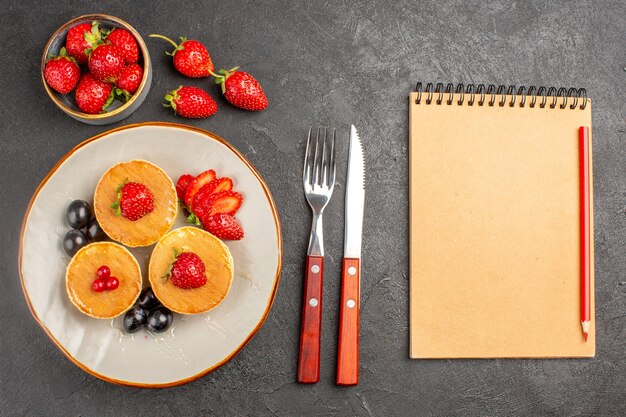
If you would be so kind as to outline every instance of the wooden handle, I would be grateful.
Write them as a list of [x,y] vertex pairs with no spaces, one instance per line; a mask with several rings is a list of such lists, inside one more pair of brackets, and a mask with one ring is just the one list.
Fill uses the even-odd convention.
[[322,301],[323,271],[324,258],[317,256],[307,256],[304,287],[304,291],[301,332],[298,369],[298,382],[305,384],[318,382],[320,377],[320,344]]
[[342,267],[342,280],[340,314],[337,370],[337,376],[336,383],[339,385],[354,385],[358,384],[359,349],[358,345],[359,333],[360,284],[360,260],[343,258]]

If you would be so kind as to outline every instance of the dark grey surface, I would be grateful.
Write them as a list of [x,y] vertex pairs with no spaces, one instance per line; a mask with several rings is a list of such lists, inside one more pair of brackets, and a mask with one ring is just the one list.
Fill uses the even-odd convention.
[[[0,31],[3,53],[0,85],[4,102],[1,119],[0,164],[2,168],[0,294],[0,415],[92,416],[101,415],[378,415],[626,415],[626,218],[624,210],[626,170],[624,108],[626,77],[626,7],[623,1],[512,2],[500,1],[360,2],[356,0],[270,4],[258,1],[186,2],[65,2],[50,6],[48,2],[27,0],[3,5]],[[240,65],[258,78],[269,95],[270,109],[257,114],[234,110],[219,97],[217,115],[207,120],[186,122],[226,137],[251,160],[268,182],[281,213],[285,253],[283,274],[274,307],[260,332],[234,359],[219,370],[185,386],[160,391],[117,387],[88,375],[67,360],[32,319],[21,292],[16,266],[21,219],[32,192],[57,160],[75,144],[107,129],[77,123],[56,109],[46,97],[39,76],[39,56],[51,32],[71,17],[90,12],[105,12],[125,19],[143,34],[186,35],[206,42],[217,67]],[[431,81],[586,87],[593,102],[597,322],[597,357],[589,360],[506,360],[412,361],[408,359],[407,162],[407,95],[417,80]],[[321,382],[313,387],[295,384],[303,264],[308,235],[309,212],[301,191],[301,162],[306,126],[322,121],[343,128],[341,139],[347,140],[347,123],[355,123],[363,137],[367,163],[366,210],[362,289],[361,384],[349,389],[334,386],[340,266],[343,234],[342,218],[346,147],[342,148],[339,185],[327,211],[326,236],[327,249]],[[184,122],[159,105],[165,91],[185,82],[208,89],[215,98],[218,91],[206,80],[188,80],[174,72],[161,41],[149,40],[154,65],[154,81],[148,98],[137,112],[118,125],[157,120]]]

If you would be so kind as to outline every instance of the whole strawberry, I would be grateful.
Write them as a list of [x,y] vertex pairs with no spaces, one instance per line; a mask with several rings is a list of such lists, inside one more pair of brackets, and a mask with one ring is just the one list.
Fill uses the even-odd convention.
[[44,70],[44,77],[48,85],[56,91],[62,94],[66,94],[72,91],[77,85],[80,79],[80,69],[73,58],[67,56],[66,49],[62,47],[58,56],[53,56],[46,62]]
[[69,55],[77,59],[78,63],[85,65],[88,63],[88,56],[86,51],[91,49],[101,42],[101,35],[99,30],[98,23],[94,21],[95,22],[80,24],[70,28],[67,34],[65,47]]
[[97,114],[103,112],[114,101],[114,96],[112,93],[112,85],[98,81],[89,73],[84,73],[81,78],[76,89],[75,96],[76,102],[79,108],[84,112],[90,114]]
[[221,70],[218,72],[222,75],[213,74],[216,78],[215,82],[221,86],[224,95],[228,102],[237,107],[251,111],[257,111],[264,110],[268,105],[268,101],[258,81],[251,74],[241,71],[237,71],[239,67],[236,67],[230,70]]
[[232,215],[222,213],[211,216],[203,222],[203,228],[210,233],[222,240],[241,240],[244,236],[244,231],[235,218]]
[[150,190],[143,184],[134,182],[128,182],[125,180],[117,189],[117,199],[111,206],[117,216],[121,215],[132,221],[138,220],[154,210],[154,197]]
[[205,118],[211,116],[217,112],[217,105],[213,99],[203,90],[199,88],[191,86],[181,86],[165,95],[165,100],[164,107],[171,107],[177,115],[187,118]]
[[166,54],[173,57],[174,67],[182,74],[188,77],[195,78],[206,77],[212,74],[214,67],[208,51],[202,43],[194,40],[188,40],[184,37],[180,37],[181,43],[177,44],[172,40],[164,36],[156,34],[151,34],[150,37],[164,39],[175,47],[174,52],[166,52]]
[[117,88],[115,93],[126,101],[136,92],[142,80],[143,74],[142,68],[137,64],[132,64],[125,67],[124,68],[116,83]]
[[124,61],[122,55],[116,46],[106,44],[102,44],[94,48],[89,55],[89,59],[88,63],[89,69],[93,76],[100,81],[105,82],[115,83],[124,69]]
[[207,280],[205,272],[205,265],[201,258],[196,254],[192,252],[184,252],[180,253],[177,249],[174,249],[174,259],[167,272],[163,277],[165,284],[169,278],[171,278],[172,284],[182,289],[189,289],[201,287],[206,284]]
[[128,30],[117,28],[110,32],[105,41],[118,48],[126,65],[137,64],[139,57],[139,49],[136,41],[133,35]]

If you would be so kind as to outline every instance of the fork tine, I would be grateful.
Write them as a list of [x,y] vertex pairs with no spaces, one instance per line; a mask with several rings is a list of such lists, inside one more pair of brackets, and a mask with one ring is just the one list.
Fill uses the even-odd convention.
[[333,187],[335,182],[336,162],[335,163],[336,151],[335,147],[336,135],[336,129],[333,129],[333,137],[331,142],[330,157],[330,162],[329,166],[330,172],[328,182],[329,187]]
[[313,184],[318,185],[319,183],[320,171],[321,166],[319,159],[319,144],[321,133],[321,127],[318,127],[318,132],[316,140],[314,156],[313,173],[312,178],[312,182]]
[[326,148],[327,148],[326,141],[327,143],[327,130],[325,130],[324,140],[323,145],[321,164],[321,173],[320,184],[324,185],[327,184],[327,180],[329,173],[329,162]]
[[309,182],[310,175],[311,171],[311,168],[309,162],[309,157],[311,141],[312,126],[310,126],[308,133],[307,143],[306,148],[304,161],[303,174],[303,181],[305,184]]

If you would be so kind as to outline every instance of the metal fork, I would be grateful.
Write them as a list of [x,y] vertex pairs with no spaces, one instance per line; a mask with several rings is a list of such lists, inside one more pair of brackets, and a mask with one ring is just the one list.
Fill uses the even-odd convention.
[[328,129],[319,127],[314,145],[312,142],[312,128],[309,129],[303,172],[303,182],[305,195],[313,213],[311,233],[307,252],[304,291],[298,371],[298,383],[315,383],[319,381],[320,369],[320,345],[324,257],[323,236],[323,212],[331,198],[334,187],[336,167],[335,158],[335,149],[336,129],[332,130],[332,138],[329,138]]

